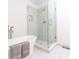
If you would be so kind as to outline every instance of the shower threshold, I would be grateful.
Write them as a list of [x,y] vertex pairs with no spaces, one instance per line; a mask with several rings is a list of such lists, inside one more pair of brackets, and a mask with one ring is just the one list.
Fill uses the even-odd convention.
[[48,52],[50,52],[58,43],[57,42],[53,43],[51,43],[50,42],[49,47],[45,41],[41,41],[40,40],[36,41],[35,47],[45,51]]

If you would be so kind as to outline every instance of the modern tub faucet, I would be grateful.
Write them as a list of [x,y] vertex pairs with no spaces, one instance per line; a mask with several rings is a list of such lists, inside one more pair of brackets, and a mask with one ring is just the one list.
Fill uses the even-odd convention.
[[15,27],[12,26],[8,26],[8,39],[12,39],[13,28]]

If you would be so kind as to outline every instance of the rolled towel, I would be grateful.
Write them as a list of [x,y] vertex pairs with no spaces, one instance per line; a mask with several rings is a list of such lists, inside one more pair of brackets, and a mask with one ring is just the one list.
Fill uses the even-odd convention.
[[22,56],[22,58],[27,57],[29,55],[30,51],[29,48],[30,50],[30,46],[29,42],[24,42],[23,41],[21,50]]
[[10,46],[10,49],[11,59],[22,59],[21,54],[21,44],[18,44]]

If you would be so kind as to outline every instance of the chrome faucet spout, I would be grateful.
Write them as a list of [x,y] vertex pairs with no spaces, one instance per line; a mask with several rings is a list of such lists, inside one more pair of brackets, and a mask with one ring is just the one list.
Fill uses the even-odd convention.
[[11,26],[8,26],[8,39],[12,39],[12,33],[14,32],[13,29],[15,27]]

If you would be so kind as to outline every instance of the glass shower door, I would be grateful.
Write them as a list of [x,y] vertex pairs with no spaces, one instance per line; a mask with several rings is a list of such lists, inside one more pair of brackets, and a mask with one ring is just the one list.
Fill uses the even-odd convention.
[[48,19],[48,15],[47,11],[48,13],[47,6],[43,6],[45,7],[40,7],[42,8],[38,9],[38,39],[41,45],[43,45],[47,47],[48,43],[47,41],[48,39],[48,26],[47,28],[48,23],[47,25]]
[[49,42],[48,40],[49,44],[49,47],[55,43],[56,41],[56,0],[48,0],[48,23],[49,21],[48,26],[48,34],[49,40],[48,38]]

